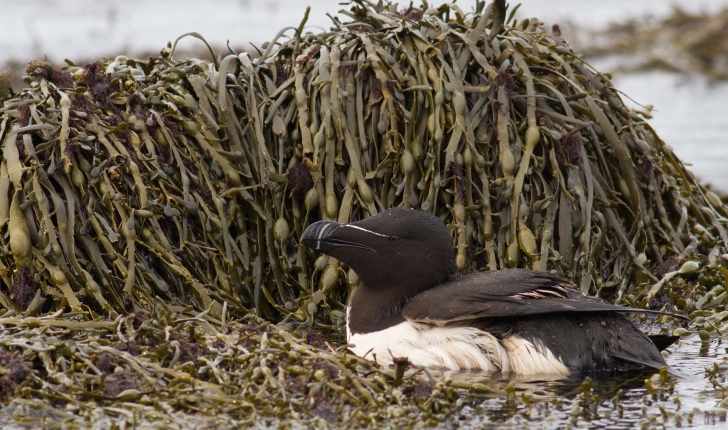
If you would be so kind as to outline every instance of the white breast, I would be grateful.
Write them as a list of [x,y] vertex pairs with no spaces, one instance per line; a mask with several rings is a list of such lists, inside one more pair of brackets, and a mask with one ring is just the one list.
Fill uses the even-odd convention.
[[489,333],[473,327],[443,327],[406,321],[395,326],[376,332],[352,335],[347,324],[347,338],[350,350],[357,355],[384,365],[391,365],[393,357],[406,357],[413,365],[427,367],[437,367],[455,370],[468,369],[524,375],[545,374],[569,375],[569,370],[549,349],[516,336],[508,337],[501,342]]

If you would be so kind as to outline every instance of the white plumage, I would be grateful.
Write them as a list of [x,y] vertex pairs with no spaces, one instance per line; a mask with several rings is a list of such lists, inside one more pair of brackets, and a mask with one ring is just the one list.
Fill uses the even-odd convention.
[[446,327],[406,321],[378,332],[352,334],[347,323],[347,338],[350,350],[359,356],[372,360],[376,359],[379,364],[390,365],[393,357],[406,357],[414,366],[437,367],[453,370],[478,370],[520,375],[551,374],[568,375],[570,370],[547,348],[516,336],[507,337],[502,342],[489,333],[473,327]]

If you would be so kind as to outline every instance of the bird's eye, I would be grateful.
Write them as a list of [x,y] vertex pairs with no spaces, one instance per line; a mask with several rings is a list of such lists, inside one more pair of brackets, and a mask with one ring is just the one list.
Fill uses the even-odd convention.
[[398,244],[401,240],[401,238],[396,236],[390,236],[389,238],[388,236],[388,241],[393,244]]

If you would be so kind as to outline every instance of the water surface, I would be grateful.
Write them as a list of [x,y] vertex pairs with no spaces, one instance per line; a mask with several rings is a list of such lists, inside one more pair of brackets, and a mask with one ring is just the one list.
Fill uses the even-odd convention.
[[497,379],[475,372],[451,372],[435,373],[436,377],[446,377],[473,382],[480,382],[493,389],[503,390],[512,382],[515,388],[515,397],[498,397],[476,402],[462,411],[462,420],[468,425],[489,428],[518,428],[553,429],[566,427],[619,429],[664,427],[669,428],[727,428],[726,415],[728,408],[728,388],[724,376],[716,378],[725,388],[721,390],[713,385],[706,376],[706,369],[712,369],[715,362],[719,363],[722,375],[728,372],[727,337],[721,342],[718,337],[704,343],[696,334],[682,339],[668,350],[666,360],[671,368],[681,375],[662,385],[657,380],[651,383],[659,389],[652,394],[644,381],[655,376],[653,372],[631,372],[607,375],[589,375],[593,379],[591,392],[585,396],[582,386],[584,375],[567,378],[546,377]]

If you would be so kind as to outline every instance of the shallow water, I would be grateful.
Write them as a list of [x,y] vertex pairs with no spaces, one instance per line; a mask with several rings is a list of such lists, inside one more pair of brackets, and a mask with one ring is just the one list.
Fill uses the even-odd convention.
[[[234,47],[246,42],[261,43],[271,38],[281,27],[298,25],[307,6],[312,6],[308,23],[310,30],[327,29],[332,25],[326,13],[336,14],[339,10],[350,8],[339,4],[343,0],[268,0],[264,1],[246,0],[158,0],[154,1],[138,0],[113,1],[83,0],[0,0],[0,8],[3,14],[3,28],[0,34],[0,65],[13,58],[23,62],[47,54],[52,61],[61,61],[65,58],[92,58],[120,53],[156,52],[170,40],[186,32],[196,31],[204,35],[213,45],[224,46],[229,39]],[[517,17],[537,17],[548,23],[571,21],[591,27],[604,25],[620,19],[648,14],[663,16],[670,13],[674,4],[690,11],[715,11],[728,5],[728,0],[612,0],[608,2],[597,0],[510,0],[510,5],[522,4]],[[470,0],[457,2],[464,11],[469,11],[475,1]],[[410,2],[399,1],[400,6]],[[429,1],[434,6],[438,1]]]
[[[617,429],[666,427],[699,428],[728,428],[728,332],[728,323],[720,328],[722,334],[703,342],[696,333],[683,337],[662,353],[673,373],[667,386],[672,389],[650,392],[644,380],[660,376],[654,371],[643,371],[588,375],[593,381],[590,396],[584,397],[582,386],[586,375],[577,375],[566,378],[560,376],[538,375],[534,377],[505,377],[474,371],[446,371],[427,369],[435,381],[447,379],[471,384],[479,382],[495,392],[460,399],[465,405],[458,415],[464,425],[482,428],[511,428],[558,429],[568,427]],[[323,334],[333,345],[345,345],[344,331],[328,331]],[[719,365],[716,381],[723,386],[722,390],[712,384],[706,370],[713,369],[714,364]],[[505,398],[502,393],[511,383],[515,389],[515,398]],[[524,396],[530,400],[530,406],[523,400]],[[660,386],[659,382],[652,381],[653,386]]]
[[[728,161],[728,122],[725,114],[728,109],[728,83],[711,83],[701,76],[685,76],[673,73],[659,72],[636,74],[619,74],[614,77],[613,85],[633,100],[623,97],[624,102],[631,107],[650,104],[654,106],[653,117],[649,122],[659,135],[688,166],[689,170],[704,183],[723,193],[728,193],[728,174],[726,168]],[[594,64],[598,70],[609,70],[598,63]]]
[[[591,392],[585,397],[582,387],[584,376],[576,376],[569,378],[553,378],[547,377],[498,379],[476,372],[439,372],[432,376],[482,383],[495,390],[503,390],[512,382],[515,388],[515,398],[498,397],[474,402],[474,406],[466,406],[460,414],[464,424],[481,427],[516,428],[524,427],[549,429],[566,427],[615,429],[667,427],[700,428],[725,428],[728,408],[728,392],[715,388],[706,376],[706,368],[712,369],[715,362],[719,363],[724,374],[728,369],[727,346],[728,337],[724,337],[722,343],[718,337],[704,343],[696,334],[682,339],[668,350],[666,360],[671,368],[681,376],[670,378],[675,382],[673,388],[650,393],[644,380],[653,376],[653,372],[633,372],[614,375],[589,375],[593,379]],[[724,378],[720,383],[728,389]],[[531,399],[529,405],[524,396]]]

